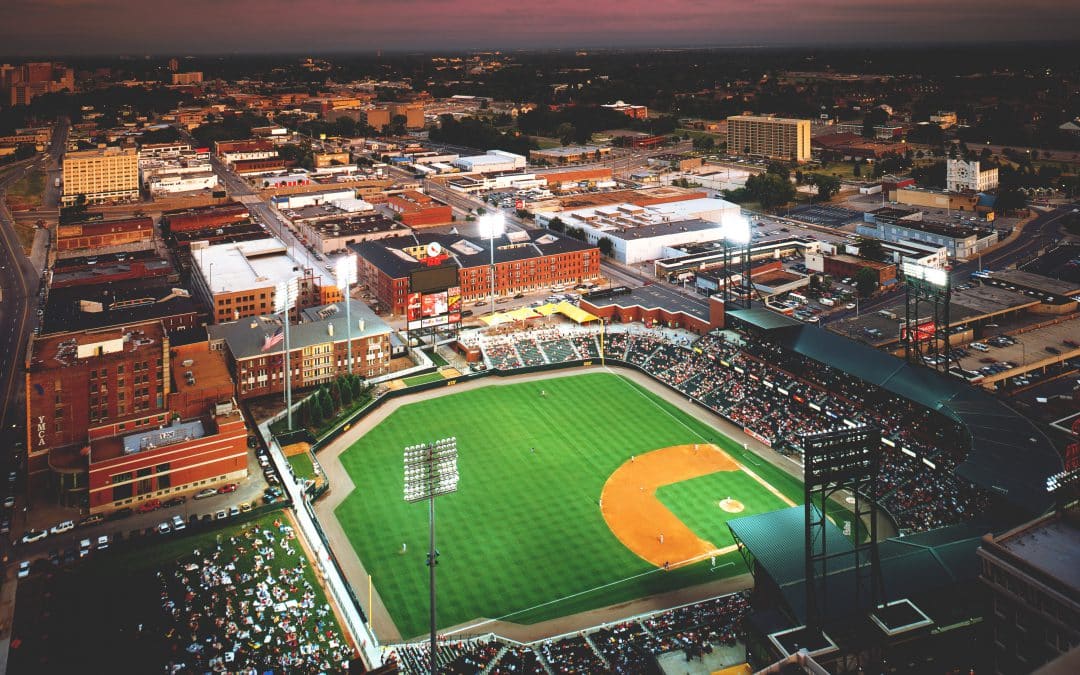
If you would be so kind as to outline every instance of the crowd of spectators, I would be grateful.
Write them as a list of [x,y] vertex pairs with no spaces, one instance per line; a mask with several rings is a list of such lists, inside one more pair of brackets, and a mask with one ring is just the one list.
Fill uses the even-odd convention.
[[311,673],[347,672],[353,651],[344,639],[330,606],[309,579],[311,572],[291,526],[277,518],[270,527],[257,523],[176,561],[170,569],[158,572],[164,621],[161,627],[140,626],[142,630],[161,630],[172,649],[165,670],[169,673],[244,672],[268,672]]
[[[881,448],[879,476],[869,496],[878,501],[906,532],[917,532],[959,522],[977,515],[989,503],[986,494],[953,475],[953,469],[963,460],[966,444],[961,426],[931,410],[843,372],[762,339],[730,333],[706,335],[695,341],[668,331],[622,330],[612,327],[603,336],[604,357],[630,363],[743,428],[775,450],[802,459],[801,436],[861,423],[874,424],[891,444]],[[485,348],[493,368],[511,368],[542,363],[594,358],[601,352],[598,332],[546,330],[520,332],[511,339]]]
[[[667,652],[683,651],[689,660],[711,652],[714,646],[733,645],[743,634],[742,624],[749,607],[747,595],[739,593],[595,628],[575,634],[528,645],[505,642],[494,636],[464,641],[445,641],[440,644],[439,671],[461,675],[472,675],[486,671],[496,675],[514,675],[615,673],[629,675],[660,672],[655,658]],[[395,646],[389,656],[405,674],[420,675],[429,672],[426,644]]]

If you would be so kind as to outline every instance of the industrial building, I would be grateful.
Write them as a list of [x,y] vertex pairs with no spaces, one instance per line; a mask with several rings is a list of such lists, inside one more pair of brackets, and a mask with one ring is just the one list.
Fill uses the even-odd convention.
[[888,242],[904,243],[908,241],[919,242],[945,248],[949,257],[956,259],[969,259],[998,241],[998,234],[992,230],[986,231],[971,227],[924,221],[921,211],[885,207],[864,213],[864,223],[857,226],[856,231],[858,235]]
[[493,173],[525,169],[527,162],[526,157],[512,153],[499,150],[491,150],[483,155],[460,157],[452,162],[453,166],[457,167],[463,171],[473,173]]

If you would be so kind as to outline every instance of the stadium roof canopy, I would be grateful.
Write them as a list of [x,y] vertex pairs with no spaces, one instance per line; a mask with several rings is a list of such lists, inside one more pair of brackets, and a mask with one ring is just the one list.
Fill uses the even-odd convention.
[[1028,514],[1042,513],[1053,504],[1045,488],[1046,478],[1062,470],[1061,458],[1051,441],[1029,420],[986,391],[924,367],[912,364],[845,337],[783,317],[781,322],[774,318],[781,315],[763,309],[730,311],[729,315],[751,327],[769,333],[769,338],[794,352],[839,370],[938,412],[964,426],[972,439],[970,452],[956,470],[958,475],[1005,498]]
[[[930,613],[940,616],[949,612],[948,606],[936,607],[935,591],[940,588],[972,581],[980,569],[976,552],[986,527],[972,523],[944,528],[908,537],[887,539],[879,544],[878,553],[885,601],[917,597],[920,608],[937,610]],[[806,611],[804,530],[804,506],[730,520],[727,524],[736,539],[754,558],[760,571],[764,571],[776,585],[795,618],[802,624],[807,620]],[[827,621],[843,620],[855,609],[854,555],[830,558],[822,596],[827,603],[823,610]],[[831,553],[853,552],[853,546],[837,527],[826,521],[826,548]]]

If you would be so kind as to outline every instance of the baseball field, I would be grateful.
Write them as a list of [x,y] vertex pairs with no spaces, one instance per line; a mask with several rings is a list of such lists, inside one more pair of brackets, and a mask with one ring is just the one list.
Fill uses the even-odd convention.
[[427,626],[427,566],[428,505],[403,502],[403,447],[456,435],[459,449],[460,490],[437,501],[439,627],[482,624],[485,619],[533,623],[739,574],[747,571],[724,524],[730,519],[801,503],[801,483],[733,440],[623,377],[607,372],[489,386],[402,406],[341,454],[341,462],[356,486],[335,513],[403,637],[423,635]]

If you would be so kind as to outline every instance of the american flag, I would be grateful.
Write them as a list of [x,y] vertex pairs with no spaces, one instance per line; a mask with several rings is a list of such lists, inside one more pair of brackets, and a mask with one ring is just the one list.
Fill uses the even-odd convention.
[[283,328],[279,327],[276,332],[272,335],[265,337],[263,346],[261,351],[265,352],[269,350],[279,343],[283,341],[284,337],[284,333]]

